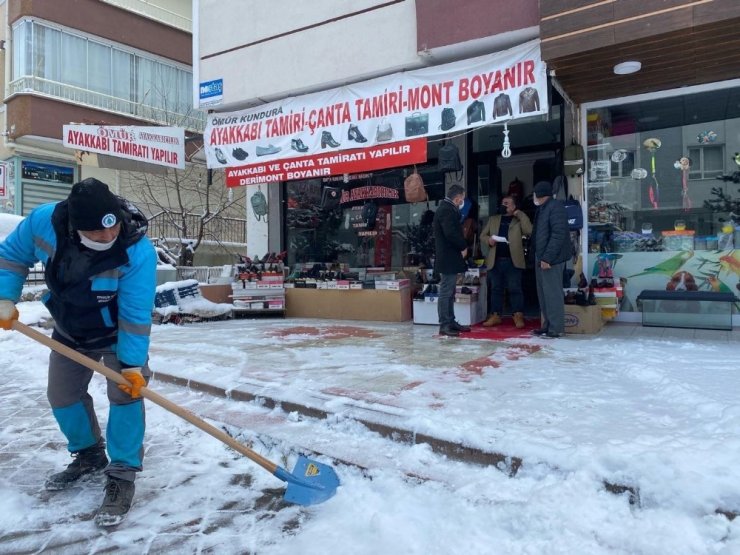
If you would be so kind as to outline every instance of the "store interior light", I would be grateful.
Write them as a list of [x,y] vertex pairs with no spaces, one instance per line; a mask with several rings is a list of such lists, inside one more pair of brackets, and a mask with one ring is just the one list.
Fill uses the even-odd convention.
[[613,69],[614,73],[618,75],[623,75],[630,74],[638,72],[641,68],[641,62],[637,61],[626,61],[615,65]]

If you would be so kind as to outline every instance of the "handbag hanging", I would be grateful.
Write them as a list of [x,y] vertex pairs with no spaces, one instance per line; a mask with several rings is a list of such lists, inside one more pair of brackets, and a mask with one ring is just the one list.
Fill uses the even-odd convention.
[[426,201],[428,197],[425,189],[423,181],[415,166],[414,165],[414,170],[404,181],[404,193],[406,202],[413,203]]

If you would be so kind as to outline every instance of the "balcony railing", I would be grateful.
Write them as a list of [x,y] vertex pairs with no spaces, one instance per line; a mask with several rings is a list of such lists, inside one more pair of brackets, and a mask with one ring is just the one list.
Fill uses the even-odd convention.
[[191,131],[204,132],[206,120],[206,113],[202,111],[193,109],[186,115],[120,98],[58,82],[31,76],[25,76],[10,82],[9,89],[9,95],[32,92],[90,107],[107,111],[159,124],[173,125],[177,124]]
[[[200,224],[201,215],[187,214],[185,216],[188,232],[187,236],[183,236],[182,230],[181,217],[180,213],[160,213],[149,220],[148,236],[152,238],[179,239],[177,238],[194,239]],[[206,223],[204,241],[246,245],[246,219],[219,217],[215,217]]]

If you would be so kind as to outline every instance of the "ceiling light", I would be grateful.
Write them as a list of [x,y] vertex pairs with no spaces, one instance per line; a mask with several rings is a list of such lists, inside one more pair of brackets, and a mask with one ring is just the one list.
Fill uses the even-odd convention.
[[627,61],[618,64],[614,66],[613,70],[615,74],[622,75],[631,74],[637,72],[641,69],[641,62],[637,61]]

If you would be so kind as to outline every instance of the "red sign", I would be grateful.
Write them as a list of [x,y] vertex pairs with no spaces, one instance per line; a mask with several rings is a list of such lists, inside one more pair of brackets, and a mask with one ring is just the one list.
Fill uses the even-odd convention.
[[274,161],[268,163],[226,168],[226,187],[235,187],[255,184],[325,177],[335,175],[350,174],[427,162],[427,138],[419,138],[409,140],[377,145],[362,149],[334,151],[315,155]]

